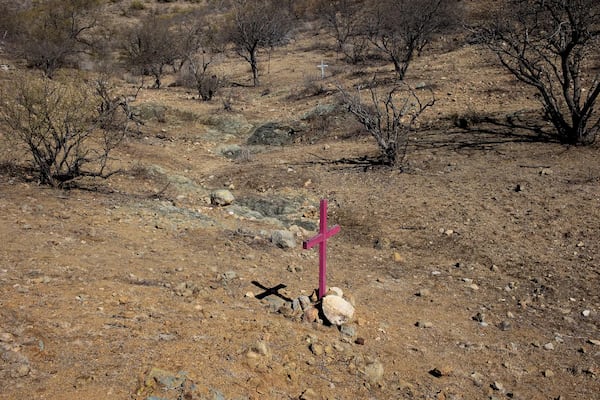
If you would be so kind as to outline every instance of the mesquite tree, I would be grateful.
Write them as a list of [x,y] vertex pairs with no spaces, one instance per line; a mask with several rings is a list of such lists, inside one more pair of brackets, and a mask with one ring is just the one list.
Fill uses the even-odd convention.
[[228,19],[224,29],[224,37],[233,44],[238,55],[246,60],[250,65],[252,72],[254,86],[259,86],[258,53],[260,49],[268,49],[283,43],[292,26],[292,19],[289,14],[289,9],[282,6],[277,0],[235,0]]
[[26,151],[30,154],[32,167],[38,174],[40,183],[52,186],[62,186],[82,177],[95,177],[106,178],[114,174],[116,170],[109,171],[108,163],[111,159],[110,154],[122,141],[126,132],[129,119],[125,98],[111,95],[105,82],[87,83],[76,79],[63,82],[46,78],[41,79],[28,76],[16,80],[3,91],[0,106],[0,120],[6,136],[14,147],[24,146]]
[[398,79],[403,80],[412,59],[424,49],[435,35],[455,24],[458,16],[459,6],[456,1],[446,0],[380,0],[371,2],[368,6],[366,26],[366,34],[374,46],[393,63]]
[[594,142],[600,128],[600,116],[595,111],[595,105],[600,93],[600,71],[592,68],[598,61],[600,45],[600,2],[594,0],[506,0],[506,4],[487,25],[478,29],[489,48],[496,53],[501,64],[520,81],[536,89],[543,107],[546,118],[553,124],[558,138],[566,144],[588,144]]
[[384,163],[393,167],[401,165],[406,155],[408,144],[409,134],[415,130],[416,123],[425,110],[433,106],[436,100],[431,92],[427,101],[423,100],[410,85],[404,82],[399,83],[384,92],[383,96],[378,93],[374,79],[373,83],[369,89],[364,102],[362,98],[363,94],[358,91],[352,95],[339,86],[342,103],[346,108],[377,142]]

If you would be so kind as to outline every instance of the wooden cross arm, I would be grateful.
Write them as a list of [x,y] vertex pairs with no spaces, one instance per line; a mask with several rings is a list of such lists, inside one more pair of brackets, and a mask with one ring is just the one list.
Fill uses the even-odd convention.
[[340,231],[340,225],[336,225],[324,233],[320,233],[312,238],[308,240],[303,242],[303,249],[309,249],[317,244],[324,243],[328,239],[336,234]]

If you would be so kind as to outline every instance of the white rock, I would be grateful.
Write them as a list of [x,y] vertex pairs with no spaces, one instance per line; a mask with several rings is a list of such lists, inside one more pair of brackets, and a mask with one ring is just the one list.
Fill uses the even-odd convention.
[[219,206],[224,206],[232,204],[234,201],[234,196],[229,190],[221,189],[222,190],[217,190],[211,193],[210,198],[211,204]]
[[584,310],[583,309],[582,314],[585,317],[589,317],[591,313],[591,311],[589,310]]
[[322,298],[322,306],[323,312],[328,321],[333,324],[339,326],[349,321],[353,318],[355,310],[351,303],[336,295],[328,295]]
[[271,235],[271,241],[277,246],[284,249],[296,247],[296,243],[295,239],[294,234],[288,231],[284,230],[274,230]]

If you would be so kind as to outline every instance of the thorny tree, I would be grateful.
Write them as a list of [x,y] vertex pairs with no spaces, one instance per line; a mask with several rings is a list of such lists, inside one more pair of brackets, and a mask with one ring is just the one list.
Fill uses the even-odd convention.
[[31,3],[25,2],[11,15],[14,21],[10,27],[5,27],[4,34],[9,50],[26,60],[30,66],[41,69],[48,77],[52,77],[57,69],[75,63],[80,54],[91,54],[97,44],[94,35],[94,30],[98,28],[99,0],[45,0]]
[[169,18],[155,15],[149,15],[138,25],[134,27],[127,33],[123,46],[124,59],[127,65],[143,75],[150,75],[155,79],[154,88],[160,89],[166,66],[174,66],[177,61],[181,58],[181,54],[178,37],[173,33],[173,20]]
[[488,25],[479,30],[488,46],[496,53],[502,65],[519,80],[536,89],[544,109],[545,115],[553,125],[560,140],[569,144],[589,144],[594,142],[600,128],[600,117],[595,111],[595,105],[600,93],[600,74],[597,67],[600,45],[600,2],[594,0],[507,0],[507,3]]
[[393,167],[400,166],[405,159],[410,133],[414,131],[417,121],[426,109],[434,105],[435,99],[432,92],[427,102],[423,101],[417,94],[414,89],[404,82],[399,83],[387,91],[384,96],[377,95],[375,78],[370,88],[367,102],[362,101],[360,91],[353,95],[338,86],[341,96],[341,101],[346,108],[377,142],[384,163]]
[[329,33],[336,41],[337,51],[345,55],[347,60],[353,63],[357,63],[363,59],[368,48],[368,39],[365,33],[365,5],[363,1],[357,0],[319,0],[317,4],[317,12]]
[[65,83],[55,80],[25,77],[17,80],[3,95],[3,100],[0,104],[0,121],[12,146],[24,145],[31,158],[32,166],[39,176],[40,183],[52,186],[62,186],[82,177],[95,177],[106,178],[118,171],[107,171],[111,152],[121,143],[127,130],[128,117],[125,99],[111,96],[104,82],[86,83],[79,80],[71,80]]
[[375,47],[392,62],[398,79],[402,80],[413,58],[422,51],[436,34],[453,25],[457,18],[459,6],[456,1],[446,0],[385,0],[381,1],[372,1],[370,5],[366,24],[367,28],[366,34]]
[[254,86],[259,86],[258,53],[260,49],[268,49],[281,44],[290,30],[292,21],[287,8],[281,6],[277,0],[235,0],[227,23],[224,30],[224,37],[235,46],[236,52],[250,64],[252,72]]

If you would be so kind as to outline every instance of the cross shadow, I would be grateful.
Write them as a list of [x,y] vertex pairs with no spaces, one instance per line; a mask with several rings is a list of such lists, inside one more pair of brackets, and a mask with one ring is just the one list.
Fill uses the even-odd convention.
[[260,300],[266,297],[273,295],[278,297],[288,302],[292,302],[293,300],[279,293],[279,290],[286,288],[287,286],[281,283],[275,286],[270,288],[264,285],[257,281],[252,281],[251,283],[260,288],[264,290],[264,292],[254,296]]

